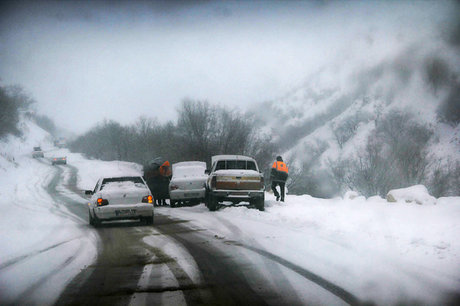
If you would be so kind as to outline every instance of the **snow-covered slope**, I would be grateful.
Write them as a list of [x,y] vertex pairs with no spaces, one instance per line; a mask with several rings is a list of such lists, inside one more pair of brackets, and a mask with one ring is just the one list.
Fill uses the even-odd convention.
[[460,161],[460,129],[458,116],[460,105],[460,50],[458,44],[453,42],[446,25],[450,21],[439,16],[415,26],[397,27],[398,21],[396,16],[393,24],[371,22],[369,28],[359,28],[355,35],[351,35],[342,48],[331,51],[334,55],[319,63],[316,72],[308,76],[304,82],[282,97],[256,105],[254,115],[263,123],[264,129],[273,135],[274,141],[280,145],[283,154],[290,162],[299,166],[304,162],[315,160],[319,168],[327,168],[327,162],[356,157],[365,148],[369,136],[375,129],[378,121],[388,115],[400,111],[412,117],[414,121],[434,132],[429,144],[432,157],[446,163]]
[[46,189],[56,174],[56,169],[52,167],[46,159],[33,159],[31,154],[33,146],[41,146],[45,153],[52,148],[52,137],[46,132],[30,121],[24,121],[21,127],[24,134],[22,138],[10,137],[0,142],[0,229],[1,233],[0,238],[0,297],[3,302],[14,301],[21,301],[25,303],[46,304],[52,303],[64,287],[80,270],[94,259],[96,252],[96,235],[81,228],[81,224],[87,222],[71,213],[50,196]]

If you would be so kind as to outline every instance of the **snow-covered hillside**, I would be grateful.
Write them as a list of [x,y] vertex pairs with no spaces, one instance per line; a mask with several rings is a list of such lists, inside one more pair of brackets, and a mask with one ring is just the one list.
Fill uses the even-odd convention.
[[368,21],[371,26],[353,31],[343,48],[333,50],[334,56],[327,57],[327,61],[318,63],[317,71],[307,77],[305,81],[284,96],[258,105],[254,114],[263,122],[264,130],[273,135],[273,140],[279,144],[283,153],[293,166],[301,167],[302,163],[315,163],[315,169],[328,169],[328,162],[355,158],[364,151],[369,137],[381,119],[398,112],[406,114],[415,122],[433,133],[428,144],[430,158],[442,164],[460,162],[460,128],[458,114],[460,91],[460,56],[458,44],[454,43],[446,26],[449,21],[435,18],[419,24],[408,15],[407,25],[399,27],[395,26],[404,18],[397,19],[400,12],[395,12],[393,23],[386,23],[379,20]]

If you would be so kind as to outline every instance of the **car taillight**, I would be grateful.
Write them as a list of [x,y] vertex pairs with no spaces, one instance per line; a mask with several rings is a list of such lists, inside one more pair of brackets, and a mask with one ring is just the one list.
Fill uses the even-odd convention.
[[99,198],[97,200],[97,206],[104,206],[109,204],[108,200],[107,199]]
[[215,188],[216,186],[217,176],[213,176],[211,180],[211,188]]
[[153,203],[153,199],[152,195],[147,195],[149,196],[144,196],[142,199],[142,203]]
[[170,189],[173,190],[179,189],[180,188],[176,185],[170,185]]
[[264,184],[264,179],[263,175],[260,179],[260,184],[261,184],[260,188],[263,189],[264,189],[265,185]]

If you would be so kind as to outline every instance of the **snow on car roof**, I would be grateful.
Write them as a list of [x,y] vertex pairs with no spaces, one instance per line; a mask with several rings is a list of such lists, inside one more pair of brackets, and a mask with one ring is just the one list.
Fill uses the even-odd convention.
[[102,185],[101,190],[107,191],[108,190],[121,190],[126,191],[136,189],[145,189],[147,188],[144,183],[140,183],[131,181],[119,181],[117,182],[109,182]]
[[207,176],[204,171],[205,171],[206,167],[204,167],[201,165],[194,165],[190,166],[186,166],[180,167],[175,168],[175,171],[173,171],[173,177],[190,177]]
[[172,171],[174,172],[177,167],[187,167],[191,166],[200,167],[206,168],[206,163],[201,161],[186,161],[182,162],[174,163],[172,166]]
[[243,160],[256,161],[251,157],[240,155],[216,155],[211,157],[211,162],[213,165],[215,161],[220,160]]

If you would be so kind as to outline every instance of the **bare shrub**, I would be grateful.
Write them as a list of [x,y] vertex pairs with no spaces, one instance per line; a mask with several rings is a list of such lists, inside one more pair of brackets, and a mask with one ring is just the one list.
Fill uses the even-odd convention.
[[88,156],[105,160],[121,160],[132,161],[143,164],[156,157],[161,156],[173,162],[188,160],[200,160],[209,162],[212,155],[221,154],[243,154],[255,157],[261,166],[268,164],[275,151],[275,147],[268,137],[261,135],[256,128],[252,118],[237,111],[211,105],[204,101],[184,100],[178,111],[179,117],[177,123],[168,122],[164,124],[159,124],[153,119],[142,117],[134,124],[130,126],[123,126],[114,121],[105,121],[75,140],[70,146],[72,150],[84,153]]
[[4,87],[0,86],[0,138],[1,138],[9,134],[12,134],[18,136],[22,134],[20,130],[17,125],[19,121],[19,116],[22,111],[28,110],[30,106],[35,102],[21,87],[17,86],[8,86]]
[[460,124],[460,82],[456,82],[450,89],[449,93],[447,97],[441,104],[437,110],[437,112],[441,119],[454,124]]
[[431,175],[427,178],[426,183],[428,189],[432,195],[436,197],[447,196],[460,196],[460,161],[454,162],[449,160],[448,162],[442,165],[438,161],[434,167],[433,167]]
[[384,196],[390,189],[410,186],[422,183],[426,178],[427,170],[431,163],[431,158],[428,152],[428,144],[433,134],[432,130],[428,127],[416,122],[410,114],[400,111],[396,111],[385,116],[377,121],[375,130],[369,136],[365,148],[354,158],[329,163],[331,175],[342,191],[346,188],[358,191],[365,196],[369,196],[378,194]]
[[368,121],[370,116],[368,114],[364,114],[360,112],[358,112],[352,115],[351,115],[344,119],[338,124],[333,128],[333,133],[338,144],[340,148],[343,148],[344,144],[351,138],[355,135],[360,123]]

